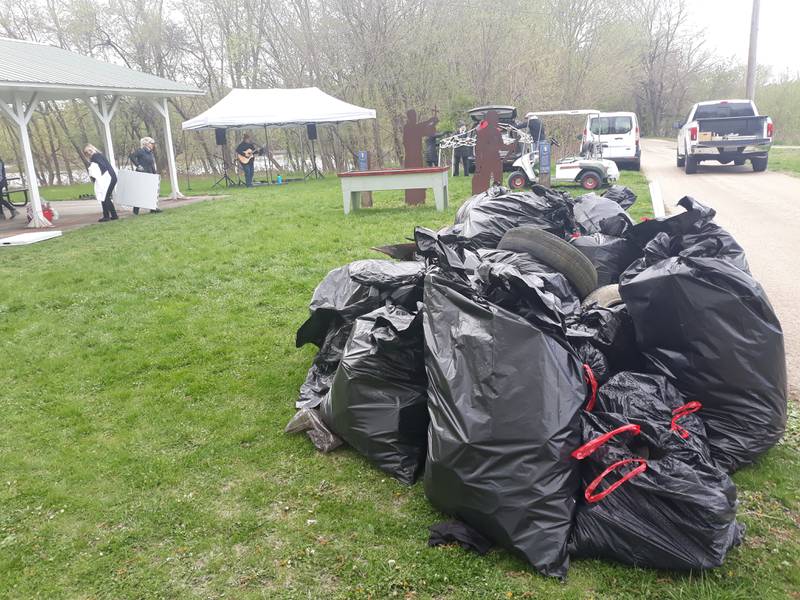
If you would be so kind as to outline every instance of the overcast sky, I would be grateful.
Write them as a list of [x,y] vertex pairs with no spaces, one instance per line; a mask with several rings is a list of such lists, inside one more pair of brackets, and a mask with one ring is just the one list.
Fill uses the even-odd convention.
[[[800,23],[800,0],[761,0],[758,46],[758,64],[772,67],[773,78],[777,78],[786,70],[794,77],[800,76],[800,31],[797,27]],[[707,44],[721,56],[733,58],[746,65],[748,51],[750,22],[752,10],[752,0],[688,0],[688,5],[696,26],[705,29]]]

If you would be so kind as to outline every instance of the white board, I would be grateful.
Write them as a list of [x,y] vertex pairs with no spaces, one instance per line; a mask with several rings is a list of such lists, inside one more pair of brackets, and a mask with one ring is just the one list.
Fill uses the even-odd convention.
[[58,237],[62,235],[62,231],[58,230],[53,231],[48,231],[25,233],[0,239],[0,246],[11,246],[31,244],[37,242]]
[[149,209],[157,209],[160,179],[160,175],[133,171],[126,169],[122,169],[117,172],[118,181],[114,191],[114,202],[125,206]]

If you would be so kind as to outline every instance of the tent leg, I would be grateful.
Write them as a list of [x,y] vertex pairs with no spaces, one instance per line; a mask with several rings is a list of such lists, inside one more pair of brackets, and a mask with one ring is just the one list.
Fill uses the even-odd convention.
[[29,189],[32,208],[32,219],[27,227],[34,228],[44,228],[53,226],[51,222],[44,217],[38,183],[36,176],[28,128],[28,124],[30,120],[38,98],[38,94],[34,94],[31,98],[26,109],[22,100],[18,96],[14,96],[13,107],[9,107],[5,102],[0,103],[0,107],[18,126],[23,153],[25,174]]
[[182,137],[183,143],[185,164],[186,174],[186,178],[187,190],[191,190],[190,183],[190,172],[188,156],[188,148],[186,140],[185,131],[182,130]]
[[159,100],[151,99],[152,104],[163,117],[165,122],[165,147],[167,152],[171,189],[170,199],[176,199],[186,197],[180,192],[175,159],[173,142],[167,101],[166,97]]
[[270,155],[269,140],[267,127],[265,124],[264,129],[265,137],[266,167],[267,171],[268,179],[271,185],[273,182],[272,171],[270,161]]

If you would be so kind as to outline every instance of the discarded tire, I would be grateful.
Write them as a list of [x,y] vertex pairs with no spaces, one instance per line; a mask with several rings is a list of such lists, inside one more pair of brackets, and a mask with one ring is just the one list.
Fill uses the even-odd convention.
[[598,288],[585,297],[581,305],[584,310],[593,306],[609,308],[623,303],[619,290],[619,284],[610,284]]
[[511,250],[517,252],[526,252],[538,260],[557,271],[562,273],[575,288],[582,300],[597,288],[597,272],[591,261],[578,250],[565,241],[541,229],[523,226],[512,229],[505,233],[499,244],[497,249]]

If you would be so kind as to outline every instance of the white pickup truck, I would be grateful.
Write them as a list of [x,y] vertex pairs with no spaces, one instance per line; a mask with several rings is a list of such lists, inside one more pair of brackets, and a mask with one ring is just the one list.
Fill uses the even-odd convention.
[[688,175],[695,173],[700,162],[713,160],[723,164],[743,165],[749,159],[755,172],[766,171],[768,162],[768,155],[774,132],[773,121],[767,116],[759,116],[756,106],[752,101],[731,99],[700,102],[692,107],[685,123],[676,123],[674,128],[679,129],[677,140],[676,159],[677,167],[683,167]]

